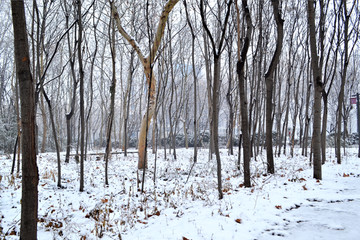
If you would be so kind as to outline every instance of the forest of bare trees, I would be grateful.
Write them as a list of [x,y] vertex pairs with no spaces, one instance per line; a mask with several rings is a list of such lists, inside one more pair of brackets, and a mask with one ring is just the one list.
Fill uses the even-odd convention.
[[[209,160],[216,161],[219,198],[223,199],[220,148],[227,148],[230,155],[238,154],[238,162],[233,166],[244,171],[244,186],[251,187],[249,164],[261,154],[266,152],[268,174],[274,174],[274,157],[284,154],[294,156],[294,148],[302,148],[302,155],[308,156],[313,165],[315,179],[322,179],[321,165],[326,163],[325,149],[332,147],[339,165],[348,145],[358,144],[357,106],[350,101],[359,91],[359,1],[323,1],[236,0],[212,1],[206,0],[118,1],[114,0],[58,1],[1,1],[0,20],[0,152],[14,154],[13,171],[21,171],[19,163],[21,146],[23,154],[32,153],[57,152],[58,187],[61,187],[61,166],[71,161],[79,161],[80,176],[86,175],[86,161],[88,152],[94,150],[104,151],[106,164],[112,150],[126,152],[131,148],[138,152],[139,181],[143,184],[147,163],[147,155],[161,149],[165,149],[165,156],[176,158],[177,147],[194,148],[193,164],[197,162],[197,148],[209,148]],[[28,155],[23,155],[23,177],[36,177],[33,172],[26,176],[24,168],[35,172],[34,166],[27,168],[34,160]],[[32,146],[30,128],[34,127],[35,149],[28,149]],[[26,30],[19,16],[22,7],[26,17]],[[35,115],[35,126],[28,121],[32,110]],[[81,176],[79,191],[84,191],[86,184]],[[107,163],[104,172],[106,185],[108,181]],[[25,86],[30,77],[33,89]],[[29,95],[34,97],[34,104],[29,104]],[[66,152],[66,158],[62,158],[59,152]],[[22,191],[35,191],[33,186]],[[25,37],[23,44],[17,39]],[[25,61],[29,66],[21,66]]]

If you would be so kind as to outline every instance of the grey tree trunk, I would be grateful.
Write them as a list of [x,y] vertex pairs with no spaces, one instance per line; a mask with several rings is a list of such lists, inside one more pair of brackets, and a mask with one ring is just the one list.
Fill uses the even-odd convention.
[[112,60],[112,80],[110,88],[110,99],[111,97],[110,104],[110,108],[108,118],[107,126],[107,130],[106,145],[104,158],[105,162],[105,185],[109,185],[108,178],[108,161],[111,149],[111,137],[113,124],[114,114],[115,99],[116,89],[116,61],[115,40],[115,29],[114,22],[115,21],[111,20],[109,26],[109,30],[110,48]]
[[219,42],[215,44],[215,41],[207,25],[206,20],[206,16],[204,10],[204,4],[203,0],[200,0],[200,12],[203,26],[208,37],[210,38],[212,47],[214,63],[214,71],[212,91],[212,100],[211,104],[212,106],[211,127],[212,133],[212,137],[217,164],[217,173],[218,185],[219,199],[223,198],[222,186],[221,171],[221,162],[219,149],[218,138],[219,109],[220,85],[221,85],[220,76],[220,67],[222,47],[224,42],[226,30],[230,14],[232,0],[227,3],[227,7],[224,24],[221,28]]
[[[347,73],[347,69],[349,61],[348,44],[349,43],[348,39],[349,35],[348,30],[349,32],[349,26],[350,14],[348,14],[347,8],[346,1],[343,1],[344,21],[344,30],[343,34],[344,40],[343,38],[344,44],[344,50],[343,63],[341,75],[341,80],[340,91],[338,97],[337,123],[337,134],[336,136],[337,140],[336,151],[337,163],[341,165],[341,128],[343,116],[343,112],[344,92]],[[344,121],[344,126],[343,130],[345,135],[346,130],[345,125],[345,118]]]
[[[71,75],[73,83],[73,90],[71,99],[70,108],[69,112],[65,113],[66,118],[67,134],[67,140],[66,151],[65,162],[68,163],[70,155],[72,138],[73,137],[71,129],[71,120],[75,110],[76,92],[78,81],[76,78],[75,69],[75,52],[74,54],[71,48],[70,38],[70,34],[68,32],[67,37],[69,56],[69,60],[71,71]],[[66,15],[65,21],[66,25],[66,28],[69,28],[69,15]],[[67,10],[67,4],[65,2],[64,6],[66,12]]]
[[126,109],[124,105],[124,131],[123,144],[124,156],[127,156],[128,140],[128,122],[130,106],[131,95],[132,83],[133,74],[135,70],[135,69],[133,65],[134,62],[135,52],[133,49],[131,52],[129,68],[128,74],[127,85],[126,93],[124,98],[126,107]]

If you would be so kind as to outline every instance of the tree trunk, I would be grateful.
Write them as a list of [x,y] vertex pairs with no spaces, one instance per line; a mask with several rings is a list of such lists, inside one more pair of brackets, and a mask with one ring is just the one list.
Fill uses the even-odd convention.
[[[337,137],[336,143],[337,141],[336,151],[337,163],[341,165],[341,131],[342,119],[343,109],[344,95],[344,91],[347,73],[347,69],[349,61],[348,46],[348,39],[349,35],[348,31],[349,29],[349,25],[350,15],[348,15],[346,1],[343,2],[344,20],[344,53],[342,70],[341,75],[341,80],[340,91],[338,97],[337,123],[337,132],[336,139]],[[345,120],[344,123],[344,129],[343,127],[344,135],[346,130],[345,125]]]
[[232,61],[231,56],[232,58],[231,51],[232,44],[229,44],[228,60],[229,68],[229,79],[228,88],[226,96],[227,102],[229,106],[229,111],[228,130],[228,139],[229,137],[228,144],[228,148],[230,155],[233,155],[234,154],[233,149],[233,132],[234,114],[232,98],[232,67],[231,63]]
[[172,108],[173,104],[175,87],[175,81],[173,65],[172,57],[172,53],[171,34],[171,29],[172,28],[168,27],[169,39],[169,61],[170,65],[171,83],[171,89],[170,98],[169,109],[168,109],[170,129],[171,146],[173,150],[173,156],[175,160],[177,158],[176,151],[176,133],[175,135],[176,129],[176,114],[175,114],[177,111],[173,114]]
[[284,20],[281,17],[279,2],[278,0],[273,0],[275,1],[271,1],[273,9],[274,16],[277,27],[277,35],[278,35],[276,47],[273,57],[269,66],[268,70],[265,75],[266,91],[266,141],[267,163],[267,171],[272,174],[275,172],[274,165],[273,147],[272,140],[272,129],[273,123],[272,119],[273,85],[273,75],[280,58],[281,51],[282,47],[283,37],[283,24]]
[[24,4],[23,0],[12,0],[11,5],[13,25],[14,35],[14,39],[15,59],[17,75],[19,81],[21,108],[22,130],[23,139],[22,144],[22,188],[21,211],[21,216],[20,239],[37,239],[37,223],[38,201],[38,182],[39,178],[36,160],[35,129],[35,109],[34,84],[30,69],[29,47],[28,45]]
[[[47,133],[47,121],[45,108],[44,104],[43,95],[41,95],[40,98],[40,107],[43,123],[43,129],[42,140],[40,153],[44,153],[46,149]],[[42,89],[41,91],[43,91]]]
[[319,68],[318,61],[317,49],[316,45],[315,18],[314,1],[308,0],[307,8],[308,16],[309,33],[310,39],[311,61],[313,76],[314,84],[314,99],[313,110],[314,114],[313,123],[312,146],[314,168],[313,176],[317,179],[322,179],[321,165],[322,165],[321,158],[321,96],[323,85],[321,79],[321,69]]
[[[211,65],[209,58],[209,52],[208,39],[207,39],[205,31],[204,31],[203,35],[204,43],[204,50],[205,70],[206,74],[207,92],[208,111],[209,115],[209,125],[212,118],[212,97],[213,99],[211,88],[212,90],[212,84]],[[210,125],[210,136],[209,149],[209,153],[210,159],[211,159],[214,152],[212,132],[212,128]]]
[[192,58],[192,70],[194,86],[194,119],[193,123],[194,133],[194,154],[193,159],[194,157],[194,163],[198,162],[197,161],[197,113],[197,78],[195,66],[195,41],[196,35],[195,35],[193,27],[190,20],[186,1],[187,0],[183,1],[185,7],[187,22],[190,28],[192,37],[191,60]]
[[[251,187],[250,172],[250,153],[251,149],[249,133],[248,110],[248,102],[247,97],[245,93],[245,74],[244,70],[247,54],[250,44],[252,33],[252,25],[250,13],[246,0],[242,0],[242,9],[243,9],[247,25],[246,28],[246,33],[242,47],[241,54],[238,50],[237,72],[239,80],[239,84],[241,115],[241,126],[243,141],[243,148],[244,170],[244,187]],[[237,20],[238,46],[240,48],[240,37],[241,39],[240,30],[240,14],[236,0]],[[240,137],[241,140],[241,134]]]
[[78,33],[78,56],[80,83],[80,192],[84,192],[84,155],[85,129],[85,123],[84,102],[84,73],[82,59],[82,33],[83,29],[82,20],[81,8],[82,4],[81,5],[81,0],[78,0],[77,4],[77,8],[78,26],[79,24]]
[[131,51],[130,61],[129,68],[127,83],[127,87],[125,97],[124,99],[126,99],[126,110],[124,106],[124,134],[123,144],[124,156],[127,156],[128,140],[128,122],[130,106],[131,94],[132,85],[132,81],[134,69],[133,63],[134,61],[134,56],[135,52],[133,51]]
[[[69,159],[70,155],[72,138],[73,137],[71,129],[71,120],[75,110],[76,92],[78,81],[76,80],[75,67],[75,54],[72,52],[70,40],[70,35],[68,32],[67,36],[69,59],[71,73],[71,77],[73,84],[72,95],[70,98],[70,108],[69,112],[65,113],[66,120],[67,136],[66,152],[65,161],[67,163],[69,163]],[[66,23],[66,28],[69,28],[69,15],[66,15],[66,20],[65,25]],[[67,11],[67,4],[64,4],[65,11]]]
[[326,131],[327,127],[328,109],[328,102],[327,95],[323,90],[322,97],[324,105],[323,117],[322,122],[321,140],[321,147],[322,153],[321,151],[322,160],[322,164],[325,164],[326,158]]
[[145,68],[145,73],[146,77],[148,80],[149,87],[148,88],[149,94],[148,96],[149,100],[147,110],[144,115],[141,124],[139,136],[138,146],[139,156],[138,169],[142,169],[147,166],[146,145],[147,136],[151,120],[153,116],[155,111],[156,99],[156,93],[155,95],[156,89],[155,90],[156,85],[156,81],[155,78],[154,73],[152,70],[151,66],[147,65]]
[[221,162],[219,149],[218,138],[219,113],[219,109],[220,87],[220,60],[221,60],[220,56],[216,55],[214,57],[214,74],[213,89],[212,110],[212,122],[211,127],[212,125],[213,141],[214,147],[217,164],[218,189],[219,193],[219,199],[223,198],[222,188],[221,169]]
[[219,149],[218,138],[219,109],[220,105],[219,101],[220,95],[220,84],[221,86],[220,74],[221,52],[225,37],[226,29],[228,23],[232,1],[231,0],[226,4],[227,8],[225,17],[224,24],[221,28],[220,36],[218,43],[216,43],[207,25],[206,20],[206,16],[204,12],[204,4],[203,0],[200,0],[200,10],[202,22],[204,29],[211,41],[212,48],[214,60],[214,71],[212,91],[212,103],[211,101],[212,109],[211,124],[212,136],[217,164],[217,171],[218,185],[219,199],[223,198],[222,186],[221,171],[221,162]]
[[[111,20],[109,25],[109,30],[110,48],[112,60],[112,80],[110,88],[110,107],[107,125],[107,130],[106,145],[104,158],[105,162],[105,185],[109,185],[108,178],[108,162],[109,156],[111,149],[111,136],[113,123],[114,115],[115,98],[116,90],[116,61],[115,40],[115,31],[113,23],[113,20]],[[112,33],[110,34],[111,30],[110,29],[112,29]]]
[[150,51],[149,56],[145,58],[136,41],[130,36],[127,33],[123,28],[121,24],[119,15],[113,1],[111,1],[112,16],[114,17],[119,33],[124,37],[137,53],[140,60],[143,66],[147,82],[148,88],[148,105],[147,110],[143,117],[141,124],[138,143],[139,158],[138,163],[138,169],[143,169],[147,165],[146,152],[146,145],[147,135],[150,123],[155,111],[156,99],[156,80],[152,68],[152,64],[154,63],[157,52],[160,46],[167,20],[170,13],[173,8],[179,0],[169,0],[166,4],[161,14],[159,22],[153,42]]

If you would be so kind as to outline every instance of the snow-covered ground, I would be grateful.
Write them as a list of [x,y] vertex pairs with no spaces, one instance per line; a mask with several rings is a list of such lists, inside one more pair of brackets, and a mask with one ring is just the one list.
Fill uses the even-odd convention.
[[[149,167],[146,173],[145,187],[146,191],[143,195],[137,185],[137,154],[129,154],[127,158],[122,154],[113,155],[109,165],[109,187],[104,187],[104,161],[94,156],[89,156],[85,164],[85,192],[79,193],[79,167],[72,158],[70,164],[62,164],[62,189],[58,189],[56,185],[57,168],[55,153],[46,153],[39,156],[38,161],[40,177],[39,188],[39,210],[38,239],[121,239],[175,239],[255,239],[259,240],[272,239],[360,239],[360,160],[357,156],[357,149],[348,149],[341,165],[336,164],[332,151],[327,154],[328,161],[323,167],[323,180],[317,181],[312,178],[312,169],[309,165],[309,159],[298,154],[293,159],[285,155],[275,159],[276,175],[267,175],[265,168],[265,157],[261,156],[251,162],[253,188],[242,188],[243,174],[236,167],[237,156],[228,156],[227,151],[222,149],[222,167],[224,200],[218,200],[215,159],[208,161],[208,150],[200,148],[198,160],[186,184],[192,161],[193,149],[177,149],[177,161],[169,153],[166,161],[162,150],[158,150],[156,166],[156,182],[154,183],[154,156],[149,150]],[[10,172],[12,160],[6,156],[0,156],[0,238],[18,239],[20,223],[21,178],[11,178]]]

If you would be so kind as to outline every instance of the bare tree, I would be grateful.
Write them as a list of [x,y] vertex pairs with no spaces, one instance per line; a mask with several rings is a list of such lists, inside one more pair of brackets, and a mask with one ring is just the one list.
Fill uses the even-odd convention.
[[337,163],[341,165],[341,156],[340,152],[341,146],[340,142],[341,138],[341,131],[342,119],[344,119],[344,126],[343,130],[345,135],[346,129],[346,119],[342,115],[344,110],[344,98],[345,84],[347,76],[347,71],[349,63],[349,59],[356,43],[357,42],[359,33],[357,33],[357,38],[355,39],[353,47],[349,50],[349,40],[350,36],[353,31],[349,32],[349,28],[351,13],[353,11],[357,1],[354,1],[352,6],[349,10],[347,7],[347,1],[343,1],[339,4],[342,4],[343,15],[342,13],[341,15],[344,26],[342,35],[343,35],[342,41],[344,42],[344,47],[343,51],[341,55],[342,62],[341,71],[341,84],[339,93],[338,98],[337,121],[336,151]]
[[149,126],[155,110],[156,100],[156,82],[155,75],[152,70],[152,67],[162,39],[164,32],[167,20],[170,13],[179,0],[169,0],[166,4],[161,14],[158,26],[153,40],[153,44],[151,48],[147,57],[145,57],[138,44],[130,35],[126,32],[121,23],[119,14],[115,6],[114,2],[110,2],[112,11],[112,15],[115,19],[117,28],[120,33],[129,43],[133,47],[137,54],[143,66],[148,86],[149,96],[150,100],[148,104],[147,111],[144,116],[141,123],[138,146],[139,155],[138,168],[143,169],[146,165],[147,160],[146,157],[146,142],[148,130]]
[[82,49],[82,39],[83,29],[82,18],[81,9],[82,5],[81,0],[77,0],[77,6],[78,28],[78,55],[79,73],[80,79],[79,77],[80,93],[80,192],[84,192],[84,159],[85,151],[84,153],[85,145],[84,147],[85,139],[85,122],[84,99],[84,72],[83,68]]
[[281,7],[279,4],[279,0],[272,0],[273,13],[277,27],[277,37],[276,48],[274,54],[267,71],[265,74],[266,92],[266,141],[267,163],[267,171],[272,174],[275,172],[274,165],[273,147],[272,140],[272,131],[273,127],[272,114],[273,94],[274,74],[276,68],[279,61],[282,48],[283,36],[283,24],[284,20],[281,17]]
[[194,31],[192,23],[191,23],[188,10],[186,0],[183,1],[185,7],[186,15],[187,22],[189,26],[191,32],[192,40],[191,56],[192,62],[192,69],[194,85],[194,123],[193,121],[194,129],[194,163],[198,162],[197,161],[197,134],[197,124],[198,126],[197,119],[197,78],[195,66],[195,43],[196,35]]
[[211,121],[212,135],[217,164],[217,171],[218,185],[219,199],[223,198],[222,188],[221,171],[221,162],[219,149],[218,138],[219,111],[219,107],[220,87],[221,83],[220,74],[220,70],[221,55],[227,27],[231,9],[232,0],[230,0],[225,4],[227,5],[225,19],[223,25],[220,20],[221,27],[220,36],[217,42],[214,38],[209,29],[206,20],[206,14],[204,8],[204,1],[202,0],[200,2],[200,10],[203,26],[205,30],[207,35],[210,39],[212,49],[213,53],[214,69],[213,81],[212,92],[212,112]]
[[307,8],[308,14],[308,23],[310,43],[311,57],[311,64],[313,76],[314,84],[314,99],[313,110],[314,114],[313,121],[312,147],[314,168],[313,176],[317,179],[322,179],[322,175],[321,166],[322,165],[321,158],[321,94],[323,89],[323,85],[321,75],[321,70],[319,66],[319,62],[317,53],[315,25],[315,16],[314,1],[308,0]]
[[[249,133],[248,110],[248,101],[247,97],[245,93],[245,74],[244,70],[247,57],[248,50],[250,46],[251,42],[252,30],[252,24],[250,12],[248,5],[246,0],[242,0],[242,7],[246,21],[246,31],[244,39],[242,43],[241,43],[240,24],[240,12],[238,7],[237,0],[236,1],[237,22],[238,44],[238,54],[237,71],[239,82],[240,101],[241,115],[241,128],[243,139],[243,147],[244,169],[244,187],[251,187],[250,172],[250,159],[251,155],[250,152],[251,150]],[[240,50],[240,46],[242,45],[241,53]]]
[[[77,80],[75,70],[75,57],[76,55],[74,51],[71,47],[70,33],[68,31],[67,38],[69,57],[69,62],[71,70],[71,79],[73,84],[72,89],[72,96],[70,96],[70,109],[65,113],[66,121],[67,136],[66,153],[65,162],[68,163],[70,154],[71,146],[72,135],[71,128],[71,123],[72,115],[73,117],[75,111],[76,95],[76,91],[79,80]],[[69,24],[70,10],[68,7],[66,2],[64,2],[65,21],[66,27],[67,28],[69,28]],[[76,39],[74,39],[74,40],[76,44]],[[74,48],[75,50],[75,45]]]
[[22,131],[23,136],[22,147],[22,192],[21,215],[20,239],[37,239],[37,223],[38,201],[38,170],[36,160],[35,129],[35,109],[34,84],[30,69],[30,62],[28,41],[27,37],[26,22],[24,4],[23,0],[12,0],[11,4],[14,34],[15,61],[16,65],[17,76],[19,80],[20,97],[21,105]]
[[106,145],[104,158],[105,162],[105,184],[109,186],[108,179],[108,160],[111,148],[111,132],[113,124],[114,114],[115,99],[116,89],[116,61],[115,40],[115,27],[114,22],[111,18],[109,26],[109,38],[112,63],[112,80],[110,88],[110,93],[111,97],[110,104],[110,108],[108,118],[107,126],[107,130]]

